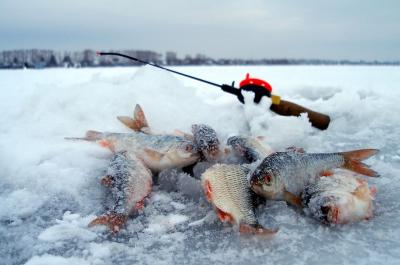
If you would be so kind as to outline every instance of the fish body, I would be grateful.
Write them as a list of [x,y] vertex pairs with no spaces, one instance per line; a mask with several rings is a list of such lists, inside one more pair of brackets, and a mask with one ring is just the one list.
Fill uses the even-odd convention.
[[[176,130],[172,133],[162,134],[172,137],[176,136],[184,138],[185,140],[193,142],[197,147],[199,152],[206,160],[210,161],[214,161],[218,159],[221,155],[220,148],[220,143],[215,130],[209,126],[204,124],[193,124],[192,127],[192,134],[188,134],[183,132],[179,130]],[[152,133],[146,118],[143,110],[138,103],[135,107],[133,114],[133,118],[125,116],[119,116],[116,118],[126,126],[136,132],[142,132],[146,134],[152,135]]]
[[193,140],[199,150],[207,161],[216,161],[221,155],[220,146],[220,142],[218,138],[217,134],[215,130],[209,126],[204,124],[194,124],[192,126]]
[[328,223],[338,224],[351,223],[371,218],[373,214],[373,200],[376,192],[376,188],[369,188],[368,183],[364,180],[358,179],[352,176],[341,174],[335,174],[328,177],[322,177],[315,183],[306,187],[302,195],[302,201],[305,208],[305,212],[318,220]]
[[224,222],[228,221],[239,226],[240,232],[270,235],[275,233],[276,231],[266,229],[260,226],[256,218],[251,200],[251,191],[248,185],[246,176],[248,172],[247,168],[237,165],[217,164],[206,170],[202,175],[202,184],[207,200],[212,203],[220,220]]
[[126,151],[135,155],[144,162],[144,164],[154,172],[158,172],[164,169],[179,167],[183,167],[194,163],[198,160],[200,156],[195,145],[191,142],[181,137],[170,135],[154,135],[141,132],[123,133],[112,133],[106,132],[88,131],[85,138],[82,139],[96,142],[102,146],[108,148],[114,152]]
[[262,142],[262,137],[256,137],[236,136],[232,136],[227,139],[227,145],[231,147],[236,155],[245,159],[247,163],[252,163],[261,159],[273,153],[274,152],[272,148]]
[[252,189],[258,194],[263,196],[268,199],[282,199],[286,200],[288,196],[298,198],[306,186],[316,182],[322,173],[327,172],[335,168],[341,167],[369,176],[375,176],[378,174],[360,161],[363,160],[377,153],[378,150],[372,149],[365,149],[347,152],[337,153],[310,153],[296,152],[277,152],[265,158],[250,176],[250,181]]
[[114,153],[107,170],[107,174],[100,182],[109,189],[107,205],[109,205],[109,210],[106,215],[101,216],[92,221],[89,225],[91,226],[101,224],[106,225],[114,232],[118,232],[124,224],[129,216],[133,215],[139,210],[143,208],[145,198],[150,194],[152,186],[152,175],[149,169],[145,166],[141,160],[134,155],[125,151]]

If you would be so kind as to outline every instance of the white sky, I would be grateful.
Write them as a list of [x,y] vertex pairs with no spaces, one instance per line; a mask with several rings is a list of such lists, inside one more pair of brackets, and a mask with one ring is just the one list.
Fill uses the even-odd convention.
[[217,58],[227,57],[234,58],[298,58],[390,60],[400,60],[400,1],[392,0],[375,1],[371,0],[338,0],[332,1],[318,0],[204,0],[200,1],[184,0],[145,1],[127,0],[0,0],[0,50],[24,48],[48,48],[58,50],[78,50],[86,48],[101,49],[147,49],[163,52],[169,50],[176,51],[180,55],[201,53]]

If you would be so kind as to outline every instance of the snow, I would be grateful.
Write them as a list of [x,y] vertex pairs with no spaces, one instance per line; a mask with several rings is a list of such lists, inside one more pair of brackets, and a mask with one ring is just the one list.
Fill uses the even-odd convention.
[[[399,264],[400,260],[400,199],[398,195],[400,170],[398,142],[400,118],[400,71],[397,67],[323,66],[179,67],[174,69],[218,83],[240,82],[248,71],[253,76],[265,79],[272,84],[275,93],[285,99],[331,116],[332,121],[327,131],[320,131],[311,127],[305,115],[299,118],[278,116],[268,110],[268,98],[259,105],[249,103],[243,106],[233,97],[216,88],[146,66],[138,68],[57,69],[0,71],[0,199],[0,264],[202,264],[206,263],[233,264]],[[103,227],[88,228],[87,224],[96,216],[104,212],[102,203],[105,191],[99,184],[99,180],[106,170],[111,153],[92,143],[67,141],[63,137],[83,136],[86,130],[129,132],[115,117],[120,115],[131,116],[136,102],[142,105],[153,132],[171,132],[176,129],[190,133],[191,124],[207,124],[214,128],[223,143],[230,136],[240,134],[266,137],[265,142],[278,150],[291,146],[302,147],[309,152],[329,152],[371,147],[380,149],[381,153],[367,161],[382,177],[368,180],[371,186],[377,186],[377,196],[374,202],[374,217],[370,220],[350,225],[332,226],[323,225],[282,202],[269,202],[256,208],[260,223],[268,228],[279,227],[279,232],[272,240],[241,235],[231,225],[220,223],[201,193],[194,194],[198,183],[196,179],[188,181],[184,173],[176,171],[176,189],[163,185],[156,185],[142,213],[128,221],[127,227],[117,235],[112,235]],[[197,176],[207,165],[202,165],[196,169]]]

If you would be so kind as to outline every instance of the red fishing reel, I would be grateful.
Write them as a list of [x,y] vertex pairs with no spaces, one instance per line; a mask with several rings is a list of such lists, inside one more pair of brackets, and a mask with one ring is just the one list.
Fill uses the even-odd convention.
[[258,104],[261,100],[262,96],[264,96],[271,97],[272,87],[269,83],[263,80],[255,78],[250,78],[250,74],[248,72],[245,79],[240,82],[240,89],[246,91],[250,91],[254,92],[255,96],[254,97],[254,102]]
[[240,82],[240,84],[239,89],[234,88],[234,81],[231,86],[227,85],[222,85],[221,87],[223,91],[233,94],[235,94],[238,98],[240,102],[244,103],[244,98],[242,94],[242,91],[250,91],[254,93],[254,101],[257,105],[258,104],[263,96],[271,97],[272,87],[269,83],[261,79],[255,78],[250,78],[250,74],[248,72],[245,79]]

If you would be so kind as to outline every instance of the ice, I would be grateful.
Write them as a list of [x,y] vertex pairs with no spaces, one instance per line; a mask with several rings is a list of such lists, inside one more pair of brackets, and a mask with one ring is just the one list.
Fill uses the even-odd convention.
[[[273,92],[284,99],[329,115],[332,120],[328,130],[320,131],[311,127],[305,115],[299,118],[279,116],[269,110],[269,100],[265,98],[259,106],[252,103],[250,94],[246,95],[246,105],[240,104],[236,98],[217,88],[146,66],[138,68],[131,67],[115,68],[25,70],[0,71],[0,200],[0,264],[260,264],[400,264],[400,199],[398,195],[400,170],[399,158],[400,112],[400,72],[398,67],[358,66],[315,66],[175,67],[180,71],[221,84],[240,81],[248,71],[253,76],[265,79],[273,86]],[[160,183],[155,186],[142,212],[128,220],[126,227],[117,235],[110,234],[105,227],[88,228],[87,224],[97,215],[104,213],[103,201],[106,190],[98,183],[106,169],[112,154],[93,143],[66,141],[64,137],[81,136],[88,130],[130,132],[115,116],[131,116],[136,103],[142,105],[153,133],[171,132],[177,129],[189,133],[192,124],[207,124],[216,131],[222,144],[231,135],[265,136],[265,143],[278,151],[290,146],[302,147],[309,152],[330,152],[364,148],[380,148],[380,154],[365,161],[380,174],[380,178],[368,179],[369,185],[377,187],[373,219],[355,224],[331,227],[320,223],[281,202],[268,202],[256,209],[260,224],[268,228],[280,228],[273,240],[241,235],[230,225],[221,223],[202,194],[199,180],[176,170],[176,180],[170,186]],[[195,173],[198,178],[203,169],[199,166]]]
[[162,233],[172,229],[177,225],[187,221],[188,217],[184,215],[176,214],[171,214],[167,215],[163,215],[155,216],[151,221],[149,225],[145,230],[144,228],[144,232],[153,233]]
[[174,191],[179,192],[186,197],[195,201],[199,201],[202,194],[202,190],[201,185],[199,180],[194,178],[188,174],[176,169],[167,169],[159,173],[158,178],[158,184],[160,189],[165,191],[174,192]]
[[54,242],[73,239],[81,240],[86,241],[91,241],[96,238],[96,234],[93,232],[88,230],[88,223],[96,217],[94,216],[89,216],[83,219],[77,214],[72,214],[68,211],[64,213],[63,220],[55,220],[58,224],[50,227],[45,230],[39,234],[38,239],[40,240]]
[[76,265],[74,264],[88,265],[91,263],[83,259],[74,257],[69,258],[65,258],[61,256],[57,256],[51,255],[45,254],[47,255],[40,256],[36,256],[32,258],[26,263],[24,264],[29,265],[55,265],[53,264],[62,265]]

